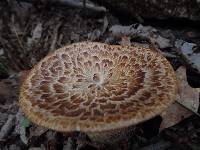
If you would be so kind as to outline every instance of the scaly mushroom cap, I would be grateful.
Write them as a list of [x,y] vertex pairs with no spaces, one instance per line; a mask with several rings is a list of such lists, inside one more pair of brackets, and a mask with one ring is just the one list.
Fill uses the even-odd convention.
[[72,131],[95,132],[118,129],[134,125],[158,115],[174,101],[177,89],[175,75],[171,66],[167,60],[157,52],[147,48],[140,47],[116,46],[93,42],[83,42],[70,45],[62,48],[47,56],[42,60],[33,68],[21,87],[20,96],[20,106],[27,116],[30,119],[35,123],[42,126],[59,131]]

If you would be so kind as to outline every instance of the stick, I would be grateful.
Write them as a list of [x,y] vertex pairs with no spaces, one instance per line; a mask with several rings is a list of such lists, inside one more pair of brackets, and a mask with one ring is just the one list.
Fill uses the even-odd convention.
[[[77,8],[84,8],[98,12],[105,12],[108,10],[104,7],[98,6],[96,6],[92,3],[85,2],[85,0],[83,2],[79,0],[46,0],[46,3],[55,4],[61,5],[74,7]],[[32,3],[37,1],[33,0],[19,0],[19,1]]]
[[61,23],[59,23],[54,29],[53,34],[52,38],[53,37],[52,43],[50,47],[50,51],[56,50],[55,49],[58,36],[58,31],[61,25]]
[[2,139],[6,137],[9,133],[15,124],[14,125],[15,117],[14,115],[9,115],[7,121],[2,127],[0,133],[0,139]]

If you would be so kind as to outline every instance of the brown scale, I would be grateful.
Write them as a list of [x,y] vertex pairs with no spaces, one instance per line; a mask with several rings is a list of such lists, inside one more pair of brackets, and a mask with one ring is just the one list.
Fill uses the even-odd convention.
[[39,80],[40,82],[41,77],[39,76],[33,75],[31,79],[30,80],[32,85],[36,85],[38,82]]
[[142,101],[146,101],[145,100],[150,98],[152,94],[148,91],[146,89],[144,90],[143,91],[140,95],[139,99]]
[[53,83],[53,87],[56,93],[64,93],[65,92],[64,88],[62,84],[55,83],[54,85]]
[[88,52],[83,52],[84,57],[87,58],[89,56]]
[[[63,104],[58,108],[63,109],[70,110],[74,110],[79,108],[79,105],[77,104],[73,104],[69,102],[65,102],[67,101],[61,103]],[[66,112],[67,112],[67,111],[66,110]]]
[[104,113],[103,113],[97,109],[94,109],[93,112],[94,112],[94,116],[100,117],[99,116],[103,117],[104,115]]
[[132,85],[128,87],[127,95],[130,97],[131,95],[135,95],[136,92],[143,88],[143,84],[142,83],[144,82],[138,82],[141,80],[143,79],[141,79],[136,81],[138,81],[137,83],[134,84],[136,85]]
[[70,58],[69,55],[65,54],[62,54],[61,57],[63,60],[67,60],[67,62]]
[[124,96],[113,96],[108,99],[111,101],[122,101],[124,98]]
[[49,68],[49,70],[50,72],[53,77],[54,77],[58,76],[59,70],[58,70],[52,66]]
[[96,56],[92,56],[92,61],[95,62],[99,62],[100,61],[99,57],[95,55]]
[[65,101],[67,100],[57,100],[53,99],[55,100],[51,102],[51,106],[56,106],[62,107],[60,106],[61,104],[63,109],[64,106],[70,104]]
[[51,81],[44,80],[40,82],[40,85],[50,85],[51,83]]
[[41,75],[44,77],[46,77],[50,76],[49,70],[48,72],[46,69],[42,69],[41,71]]
[[45,75],[44,80],[51,81],[53,80],[53,78],[49,76],[50,77],[46,77]]
[[49,85],[45,84],[41,85],[40,84],[39,88],[42,92],[46,93],[50,92]]
[[63,110],[55,108],[56,109],[51,110],[50,112],[55,116],[60,116],[58,115],[63,114]]
[[106,103],[107,101],[107,99],[105,98],[100,98],[96,100],[97,102],[102,103]]
[[81,117],[80,118],[81,120],[85,120],[89,118],[92,114],[91,111],[90,112],[86,112],[82,113]]
[[82,108],[79,109],[74,111],[66,112],[65,115],[71,117],[75,117],[80,115],[85,112],[85,109],[80,109]]
[[100,104],[100,110],[101,108],[104,112],[104,110],[115,109],[116,108],[116,104],[107,103],[105,104]]
[[61,84],[66,82],[70,80],[70,78],[64,76],[60,76],[62,77],[59,77],[58,82],[61,83]]
[[144,103],[145,105],[149,106],[153,106],[155,103],[155,98],[154,100],[151,96],[151,98],[145,100]]
[[65,69],[67,69],[71,68],[72,64],[71,62],[64,62]]
[[[40,98],[40,99],[44,100],[51,100],[52,96],[52,95],[48,93],[49,94],[42,94]],[[52,101],[48,101],[50,102]]]

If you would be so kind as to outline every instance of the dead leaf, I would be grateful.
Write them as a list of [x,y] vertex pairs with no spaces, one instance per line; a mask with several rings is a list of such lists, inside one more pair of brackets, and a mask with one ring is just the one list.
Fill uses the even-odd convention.
[[152,43],[158,46],[158,48],[164,48],[171,47],[172,45],[170,40],[166,38],[161,36],[158,31],[158,30],[150,26],[144,26],[140,24],[134,24],[129,26],[113,25],[109,30],[110,32],[113,37],[120,38],[124,36],[135,37],[139,37],[143,39],[147,39]]
[[103,28],[101,34],[103,35],[108,27],[109,23],[107,17],[105,16],[103,20]]
[[179,104],[177,103],[175,103],[171,105],[166,111],[161,114],[162,119],[163,119],[161,124],[160,127],[160,132],[164,129],[172,126],[178,123],[184,119],[192,115],[193,113],[185,108]]
[[46,128],[34,125],[30,128],[30,137],[35,136],[40,136],[49,130]]
[[196,69],[200,74],[200,52],[196,51],[198,50],[198,48],[197,44],[193,43],[191,43],[181,40],[176,40],[175,42],[175,46],[178,50],[178,51],[184,59],[188,65],[189,64],[191,67],[192,68]]
[[176,72],[178,82],[179,86],[179,91],[180,99],[177,99],[177,101],[191,110],[194,110],[192,111],[196,112],[198,111],[199,103],[199,94],[198,89],[193,88],[188,84],[187,79],[186,72],[186,68],[184,67],[180,67]]
[[[180,102],[179,103],[175,103],[169,107],[166,111],[161,114],[161,116],[163,120],[160,126],[160,129],[158,130],[162,131],[164,129],[174,125],[178,123],[184,119],[187,118],[193,114],[193,112],[197,112],[198,111],[199,103],[199,89],[192,88],[187,82],[186,69],[185,67],[180,67],[176,72],[178,83],[179,93],[178,93],[176,101]],[[179,105],[182,104],[183,106]],[[186,108],[182,107],[185,106]],[[186,109],[187,108],[189,109]]]

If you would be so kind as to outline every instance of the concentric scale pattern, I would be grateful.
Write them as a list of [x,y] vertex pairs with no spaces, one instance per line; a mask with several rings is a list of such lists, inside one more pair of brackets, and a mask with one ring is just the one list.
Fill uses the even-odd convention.
[[83,42],[70,45],[60,49],[49,55],[39,62],[32,70],[27,78],[22,85],[20,95],[20,104],[27,117],[37,124],[60,131],[83,131],[88,132],[103,131],[121,128],[136,124],[151,118],[157,115],[171,104],[175,100],[176,90],[176,81],[174,71],[166,59],[157,52],[143,47],[135,47],[115,46],[92,42]]

